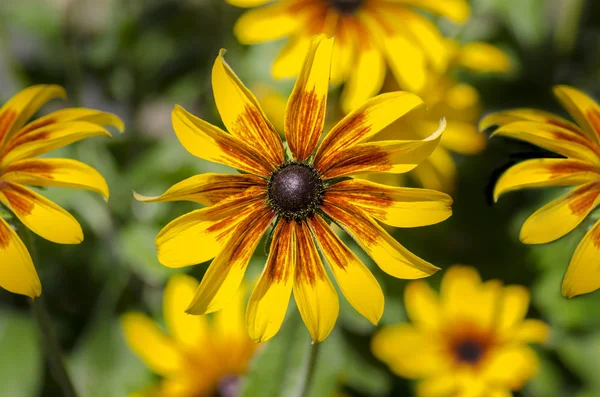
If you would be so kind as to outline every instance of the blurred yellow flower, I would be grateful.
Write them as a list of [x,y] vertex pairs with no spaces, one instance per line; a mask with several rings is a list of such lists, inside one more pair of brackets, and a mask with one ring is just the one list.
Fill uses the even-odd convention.
[[244,288],[240,288],[235,296],[226,307],[209,320],[206,316],[190,316],[184,311],[198,286],[198,281],[188,275],[180,274],[171,277],[166,286],[163,299],[163,308],[164,318],[169,334],[165,334],[159,326],[144,313],[126,313],[121,320],[126,340],[130,347],[144,362],[149,369],[161,376],[161,380],[157,385],[133,395],[141,397],[196,397],[220,395],[226,396],[236,394],[226,391],[238,385],[238,377],[246,373],[250,360],[258,345],[249,339],[243,327],[244,317]]
[[[55,98],[66,98],[65,92],[61,87],[53,85],[36,85],[19,92],[0,108],[0,202],[17,217],[22,224],[38,235],[52,242],[63,244],[78,244],[84,240],[81,227],[75,218],[62,208],[26,186],[60,186],[95,191],[108,199],[109,191],[105,180],[95,169],[78,161],[58,158],[36,158],[39,156],[82,139],[94,136],[112,136],[103,126],[113,126],[123,131],[122,121],[112,114],[84,108],[69,108],[56,111],[27,124],[27,122],[45,103]],[[22,241],[7,221],[0,217],[0,286],[11,292],[26,295],[33,298],[41,295],[41,284],[30,255]]]
[[[525,141],[563,156],[562,158],[533,159],[521,162],[507,170],[496,183],[494,194],[495,201],[505,192],[527,188],[554,186],[578,186],[567,193],[545,205],[530,216],[523,225],[520,234],[520,240],[527,244],[543,244],[556,240],[575,229],[600,204],[600,106],[583,92],[568,86],[555,86],[554,94],[578,125],[560,117],[540,110],[521,108],[490,114],[481,121],[480,130],[498,126],[492,136],[503,136]],[[562,294],[569,297],[591,292],[600,288],[600,268],[597,263],[600,256],[600,221],[596,221],[576,249],[562,284]]]
[[549,332],[547,325],[540,320],[526,319],[530,298],[528,290],[521,286],[503,286],[496,280],[482,282],[476,270],[470,267],[454,266],[446,271],[443,278],[439,297],[425,281],[411,282],[405,290],[405,307],[412,324],[406,323],[382,328],[372,339],[372,350],[376,357],[383,361],[399,376],[420,380],[417,386],[417,396],[422,397],[447,397],[462,396],[485,397],[508,397],[512,395],[511,390],[518,390],[534,376],[539,366],[536,354],[527,344],[545,342]]
[[[326,33],[336,37],[331,74],[331,82],[336,85],[346,82],[342,96],[342,106],[345,112],[349,112],[380,91],[388,66],[403,89],[418,93],[425,86],[428,68],[445,69],[447,51],[442,34],[434,24],[419,12],[426,11],[447,17],[456,22],[463,23],[469,16],[470,10],[466,0],[399,0],[395,1],[377,0],[279,0],[260,8],[248,11],[241,16],[234,28],[234,32],[239,41],[246,44],[253,44],[287,37],[291,37],[273,64],[272,73],[275,78],[287,78],[297,76],[301,69],[303,57],[310,46],[311,37],[318,33]],[[265,5],[270,0],[227,0],[231,4],[241,7],[255,7]]]
[[[442,137],[440,144],[433,153],[409,174],[423,187],[451,193],[455,186],[457,170],[452,153],[467,154],[477,154],[486,148],[487,137],[477,131],[477,122],[481,115],[480,95],[476,88],[468,84],[457,81],[452,74],[456,69],[461,68],[480,73],[501,72],[508,72],[511,67],[510,59],[503,51],[487,43],[474,42],[462,46],[450,39],[447,43],[449,58],[448,71],[443,74],[431,73],[426,87],[420,95],[427,105],[427,111],[415,111],[395,122],[378,135],[377,139],[417,139],[427,136],[429,130],[436,124],[440,117],[446,117],[447,127]],[[390,87],[395,90],[397,86]]]
[[271,225],[269,256],[263,273],[249,301],[246,318],[248,331],[254,341],[265,341],[277,333],[283,321],[292,291],[302,317],[314,341],[319,342],[327,337],[335,324],[339,311],[338,295],[325,269],[317,249],[318,245],[344,295],[359,313],[376,325],[383,313],[384,297],[379,284],[368,269],[333,231],[329,224],[332,220],[354,238],[383,270],[394,277],[409,279],[425,277],[436,272],[438,268],[412,254],[384,230],[378,222],[398,227],[417,227],[441,222],[451,215],[451,197],[431,190],[390,187],[351,177],[366,172],[405,172],[411,170],[436,148],[444,127],[444,122],[424,140],[373,142],[367,141],[387,125],[423,103],[417,96],[406,92],[394,92],[372,98],[339,122],[318,145],[324,127],[333,39],[318,34],[313,40],[302,70],[289,100],[285,114],[285,132],[289,154],[285,149],[281,139],[255,98],[226,63],[221,52],[213,66],[212,83],[216,104],[229,134],[177,107],[173,111],[174,130],[184,147],[199,158],[227,165],[244,172],[236,175],[208,174],[196,175],[175,185],[161,196],[152,198],[135,194],[138,200],[148,202],[188,200],[208,206],[175,219],[159,233],[156,240],[159,262],[170,267],[190,266],[213,259],[187,312],[200,315],[220,310],[234,293],[243,279],[248,263],[263,235]]

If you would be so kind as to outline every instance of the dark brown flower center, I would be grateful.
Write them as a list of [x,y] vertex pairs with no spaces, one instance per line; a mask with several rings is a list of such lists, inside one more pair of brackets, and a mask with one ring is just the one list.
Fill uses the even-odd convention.
[[455,347],[455,356],[457,361],[466,363],[471,364],[477,364],[483,356],[484,352],[484,347],[480,341],[472,340],[465,340],[458,343]]
[[291,162],[282,165],[272,174],[268,184],[268,196],[270,206],[276,210],[280,216],[291,221],[293,219],[298,221],[303,220],[313,215],[316,209],[320,206],[324,192],[323,183],[318,173],[312,166],[302,163]]
[[330,6],[334,8],[341,13],[348,14],[352,14],[364,4],[364,0],[327,0]]

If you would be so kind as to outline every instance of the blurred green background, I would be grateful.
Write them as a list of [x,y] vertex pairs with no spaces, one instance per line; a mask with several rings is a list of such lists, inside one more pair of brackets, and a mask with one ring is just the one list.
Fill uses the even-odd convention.
[[[149,205],[134,202],[131,189],[152,195],[195,173],[225,169],[197,159],[183,150],[171,128],[170,111],[178,103],[197,115],[220,126],[210,87],[210,69],[220,47],[228,48],[228,61],[249,87],[261,83],[273,84],[286,97],[293,82],[274,83],[269,76],[269,65],[282,43],[243,47],[231,35],[233,24],[242,11],[219,0],[21,0],[0,2],[0,101],[31,84],[52,83],[66,86],[71,104],[114,112],[126,122],[126,133],[110,140],[91,139],[62,150],[65,156],[85,161],[100,170],[112,188],[109,204],[93,194],[65,189],[47,189],[48,196],[73,212],[82,223],[86,239],[80,246],[60,246],[38,239],[38,269],[51,315],[77,389],[82,397],[124,396],[148,385],[153,376],[125,344],[118,316],[128,310],[142,310],[161,320],[162,287],[172,271],[160,265],[155,256],[154,237],[169,220],[194,208],[188,203]],[[568,300],[560,296],[560,282],[585,226],[554,243],[541,246],[525,246],[518,241],[519,227],[529,213],[562,191],[550,189],[511,193],[492,206],[491,188],[499,173],[519,158],[547,155],[539,149],[514,141],[494,139],[480,156],[458,157],[459,179],[452,218],[438,225],[419,229],[395,230],[394,235],[411,250],[442,268],[458,263],[477,266],[485,279],[494,278],[531,287],[533,296],[530,316],[544,319],[553,327],[551,343],[538,350],[543,363],[540,373],[518,396],[600,397],[600,292]],[[510,54],[517,70],[509,76],[460,75],[481,90],[485,112],[521,106],[540,108],[563,114],[551,94],[552,85],[565,82],[600,98],[600,1],[592,0],[472,0],[473,16],[461,29],[439,22],[446,32],[462,41],[483,40],[500,46]],[[411,383],[394,376],[369,353],[369,341],[374,328],[342,299],[338,326],[323,345],[313,395],[330,396],[336,389],[350,396],[411,396]],[[0,397],[59,396],[60,392],[46,365],[26,298],[0,290]],[[298,325],[297,313],[291,309],[284,327],[255,360],[242,388],[243,396],[287,396],[300,373],[308,332]],[[372,268],[387,296],[383,325],[405,321],[401,297],[405,283]],[[266,258],[260,248],[251,262],[250,273],[258,275]],[[189,273],[200,279],[206,265],[189,268]],[[43,109],[49,111],[64,104],[54,102]],[[439,274],[429,280],[439,284]]]

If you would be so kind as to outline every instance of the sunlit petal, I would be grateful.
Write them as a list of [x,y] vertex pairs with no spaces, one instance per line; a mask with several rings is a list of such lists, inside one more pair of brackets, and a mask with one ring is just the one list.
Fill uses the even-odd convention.
[[38,275],[35,269],[30,255],[25,246],[17,234],[7,222],[0,217],[0,287],[14,293],[20,294],[35,298],[41,295],[42,288]]
[[563,295],[571,298],[575,296],[594,291],[600,288],[600,267],[598,264],[598,260],[600,253],[600,221],[596,221],[594,225],[586,234],[579,244],[574,253],[563,281],[561,290]]

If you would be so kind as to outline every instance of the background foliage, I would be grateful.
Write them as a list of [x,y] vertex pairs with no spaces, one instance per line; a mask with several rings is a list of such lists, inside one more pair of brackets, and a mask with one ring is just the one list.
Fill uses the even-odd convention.
[[[74,212],[83,224],[86,240],[79,246],[62,247],[39,240],[37,269],[43,282],[44,294],[77,387],[83,397],[122,396],[146,386],[153,376],[127,347],[117,318],[126,310],[139,309],[161,318],[162,287],[172,271],[157,263],[153,239],[165,222],[193,208],[188,203],[147,205],[132,200],[131,188],[151,195],[192,174],[224,169],[188,155],[173,134],[169,116],[174,103],[180,104],[205,119],[219,125],[210,85],[210,69],[219,48],[228,48],[228,61],[248,86],[271,82],[268,68],[281,43],[246,48],[238,44],[230,32],[240,10],[216,0],[21,0],[0,2],[0,99],[4,101],[24,86],[39,83],[57,83],[67,87],[71,103],[114,112],[126,122],[127,133],[109,140],[93,139],[65,148],[67,156],[87,161],[105,174],[112,192],[108,204],[91,193],[49,189],[48,196]],[[584,231],[584,227],[554,243],[541,246],[523,246],[518,240],[518,229],[527,215],[561,189],[512,193],[491,206],[491,185],[516,152],[528,157],[542,156],[541,150],[513,141],[497,139],[480,155],[459,158],[459,185],[455,195],[454,216],[448,221],[432,227],[394,231],[396,237],[417,254],[442,267],[457,263],[476,265],[484,277],[530,286],[533,294],[532,315],[550,323],[553,330],[550,344],[539,350],[543,363],[541,373],[519,394],[523,396],[600,396],[600,292],[568,301],[560,295],[560,282],[574,249]],[[561,113],[550,92],[553,84],[568,83],[600,98],[600,2],[580,0],[472,0],[473,18],[461,30],[439,21],[448,34],[465,41],[484,40],[498,45],[510,53],[517,68],[509,77],[461,75],[481,90],[486,112],[520,106],[542,108]],[[343,300],[338,326],[323,346],[313,391],[314,396],[328,396],[337,389],[349,396],[411,396],[411,384],[390,374],[368,351],[372,327]],[[0,397],[56,396],[60,393],[43,361],[37,334],[25,298],[0,291]],[[308,335],[293,309],[283,328],[255,360],[243,387],[243,396],[292,396],[302,373]],[[383,325],[405,320],[402,304],[403,283],[373,269],[387,296]],[[259,249],[249,270],[257,275],[266,258]],[[275,84],[283,95],[289,94],[291,82]],[[189,272],[200,279],[206,266],[195,266]],[[438,284],[439,275],[430,280]]]

